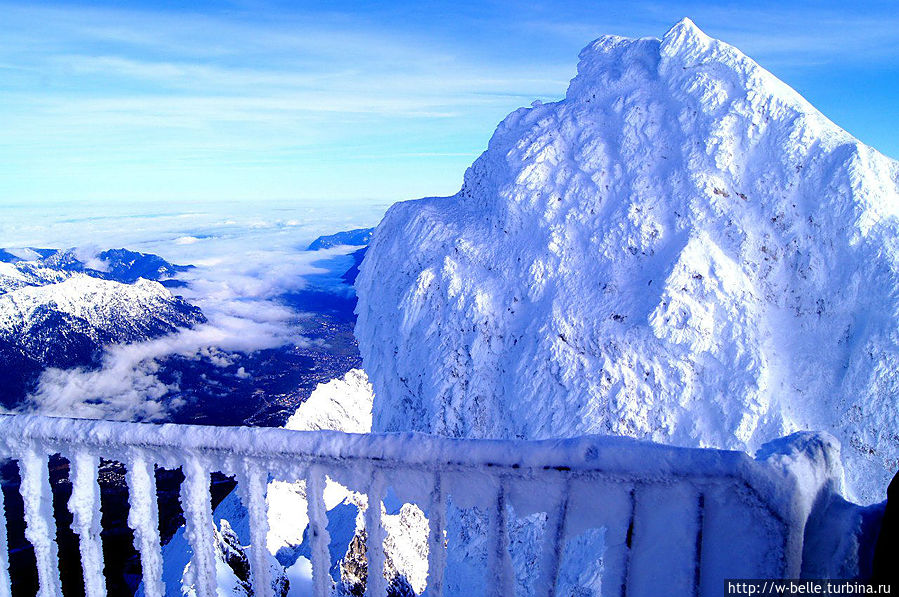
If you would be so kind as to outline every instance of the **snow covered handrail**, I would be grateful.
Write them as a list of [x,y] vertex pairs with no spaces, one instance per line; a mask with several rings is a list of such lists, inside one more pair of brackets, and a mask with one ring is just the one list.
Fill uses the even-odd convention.
[[[510,520],[545,512],[545,523],[535,587],[538,595],[567,594],[565,583],[575,582],[560,574],[567,544],[590,529],[603,529],[602,595],[720,595],[723,578],[797,577],[801,566],[802,535],[809,507],[793,476],[780,464],[755,460],[740,452],[669,447],[624,438],[594,437],[544,441],[462,440],[414,434],[349,434],[327,431],[121,423],[20,415],[0,417],[0,456],[19,461],[27,538],[35,548],[41,596],[61,596],[47,456],[58,453],[70,461],[73,490],[69,505],[79,539],[87,597],[105,595],[100,528],[98,469],[100,457],[124,463],[131,505],[128,520],[140,551],[145,596],[160,597],[164,594],[154,466],[182,469],[185,477],[181,490],[188,539],[194,554],[193,579],[198,597],[216,596],[214,537],[209,485],[213,470],[236,477],[239,496],[249,512],[251,545],[265,545],[268,528],[265,492],[270,479],[306,480],[314,587],[318,597],[331,594],[329,542],[323,492],[327,477],[368,495],[369,503],[380,503],[389,488],[402,500],[420,505],[430,521],[427,595],[442,596],[447,553],[455,544],[446,534],[448,508],[478,508],[489,515],[490,537],[486,583],[490,595],[513,595],[516,582],[509,541]],[[383,552],[370,542],[367,595],[386,595]],[[273,594],[265,550],[251,551],[252,586],[256,595]],[[10,595],[5,526],[0,516],[0,597]],[[379,508],[369,508],[365,516],[367,537],[384,539]]]

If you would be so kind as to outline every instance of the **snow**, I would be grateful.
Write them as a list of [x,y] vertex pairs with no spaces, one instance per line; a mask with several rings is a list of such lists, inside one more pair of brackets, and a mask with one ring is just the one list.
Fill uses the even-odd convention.
[[[86,450],[77,450],[69,458],[72,490],[67,509],[73,514],[72,530],[78,534],[85,593],[86,597],[102,597],[106,594],[101,537],[101,513],[100,490],[98,483],[99,458]],[[161,596],[161,593],[153,594],[148,593],[149,597]]]
[[[269,480],[269,475],[251,460],[246,460],[239,468],[237,493],[228,496],[215,510],[214,519],[219,526],[226,521],[244,541],[249,541],[248,555],[253,573],[251,586],[258,595],[260,586],[277,581],[277,563],[273,556],[293,552],[302,544],[309,521],[307,513],[306,480],[297,478],[293,471],[282,466],[273,467],[274,478]],[[287,429],[309,431],[328,429],[359,433],[371,431],[371,387],[364,372],[354,368],[343,377],[318,386],[285,425]],[[183,529],[164,547],[166,595],[181,586],[183,577],[192,588],[194,581],[183,573],[191,560],[190,549]],[[299,556],[287,569],[286,574],[290,582],[290,595],[311,595],[311,564],[305,556]],[[342,504],[351,504],[355,511],[360,496],[328,478],[323,493],[324,510],[329,513]],[[216,561],[218,591],[227,594],[237,581],[223,567],[219,556]],[[342,533],[352,536],[357,526],[354,516]],[[263,550],[255,550],[255,545],[265,545]],[[261,577],[256,576],[257,569],[264,571]],[[325,526],[334,517],[329,514]],[[279,475],[289,480],[278,480]]]
[[443,486],[442,476],[438,474],[435,478],[428,515],[429,524],[427,538],[427,585],[430,589],[431,597],[436,597],[442,594],[444,579],[444,573],[446,565],[445,535],[446,523],[446,497]]
[[364,228],[345,231],[330,235],[321,236],[317,238],[307,247],[306,251],[314,251],[342,246],[362,246],[367,245],[371,238],[372,228]]
[[[10,597],[11,593],[11,581],[9,571],[9,561],[8,540],[6,520],[5,515],[0,517],[0,597]],[[0,511],[5,512],[5,498],[1,490],[0,493]]]
[[[221,502],[213,514],[215,525],[212,529],[215,542],[215,568],[216,592],[219,597],[246,596],[254,594],[281,596],[285,577],[282,569],[271,555],[263,549],[260,559],[252,546],[241,545],[241,539],[252,537],[255,531],[250,528],[253,523],[236,495],[232,493]],[[181,527],[163,549],[164,557],[164,575],[165,595],[185,594],[196,597],[196,589],[192,575],[192,553],[185,535],[185,528]],[[239,577],[227,562],[229,557],[246,558],[250,565],[251,578],[249,584]],[[271,587],[268,591],[260,590],[256,583],[258,579],[257,572],[263,570],[263,578],[267,578]],[[139,594],[144,594],[143,584]]]
[[63,595],[58,570],[58,550],[55,537],[51,489],[49,483],[48,461],[46,455],[32,448],[23,452],[19,459],[21,479],[20,492],[24,502],[25,536],[33,547],[37,568],[39,586],[38,597],[57,597]]
[[214,527],[211,505],[209,467],[195,456],[187,459],[183,467],[185,477],[180,495],[185,518],[185,535],[191,548],[192,556],[189,566],[185,570],[185,584],[194,588],[198,597],[216,597],[219,585],[224,573],[216,556]]
[[288,597],[310,597],[313,595],[312,572],[312,566],[310,561],[306,558],[301,556],[297,560],[286,572],[290,585]]
[[61,282],[44,286],[28,286],[0,295],[0,329],[5,334],[27,334],[30,325],[40,308],[48,308],[83,320],[91,326],[126,337],[140,333],[141,325],[148,327],[159,321],[173,328],[184,324],[182,313],[174,309],[173,304],[182,304],[169,291],[158,282],[140,279],[135,284],[125,284],[78,274]]
[[134,531],[136,546],[140,552],[143,588],[146,597],[164,597],[163,574],[163,562],[160,544],[158,512],[155,472],[154,466],[141,454],[135,454],[127,462],[126,481],[128,485],[129,503],[128,524]]
[[243,474],[239,476],[238,487],[238,492],[249,522],[249,537],[251,545],[251,564],[252,586],[255,595],[266,594],[266,588],[272,585],[269,571],[269,562],[270,558],[267,548],[266,541],[269,530],[268,514],[266,507],[266,498],[268,474],[261,471],[249,461],[245,461]]
[[385,555],[383,544],[386,537],[386,533],[382,523],[382,502],[385,492],[383,475],[375,471],[370,481],[366,497],[367,506],[365,510],[364,523],[366,534],[366,559],[368,567],[368,573],[366,585],[366,594],[374,596],[386,595],[386,584],[384,573]]
[[[306,482],[307,490],[307,518],[309,522],[311,542],[311,561],[313,570],[312,578],[315,595],[327,595],[331,593],[332,579],[329,573],[331,566],[331,560],[329,550],[330,536],[327,529],[328,518],[323,495],[325,483],[325,472],[322,467],[315,467],[310,473]],[[312,497],[308,499],[310,493]]]
[[360,369],[352,369],[345,374],[343,378],[332,380],[324,384],[319,384],[307,399],[287,421],[284,426],[286,429],[301,430],[318,430],[323,429],[338,430],[350,433],[366,433],[371,431],[371,420],[372,388],[364,371]]
[[611,433],[678,445],[754,451],[768,441],[802,429],[829,431],[842,443],[847,496],[867,503],[880,500],[899,459],[893,431],[899,427],[899,328],[899,164],[854,139],[739,50],[705,35],[687,19],[658,39],[605,36],[586,47],[564,100],[514,111],[497,128],[486,151],[473,163],[457,196],[396,203],[377,228],[357,279],[357,339],[374,391],[374,431],[417,431],[464,438],[549,438]]
[[0,295],[26,286],[42,286],[48,284],[60,282],[72,276],[72,273],[46,267],[34,262],[0,262]]
[[[620,594],[624,583],[637,583],[633,594],[653,594],[634,577],[667,574],[684,585],[701,579],[700,595],[717,594],[724,577],[795,577],[801,570],[805,536],[815,537],[809,570],[858,571],[862,549],[858,509],[846,503],[841,512],[825,506],[836,504],[842,477],[837,441],[830,435],[801,433],[764,445],[755,459],[741,452],[679,448],[614,437],[585,437],[544,441],[464,440],[412,434],[349,434],[337,432],[136,424],[21,416],[0,416],[0,451],[20,461],[29,542],[34,545],[45,594],[54,594],[55,547],[48,522],[52,521],[46,454],[75,447],[119,459],[131,452],[168,468],[181,463],[185,474],[181,495],[187,524],[166,547],[162,574],[167,593],[204,596],[248,594],[250,559],[239,537],[265,537],[264,527],[251,530],[248,514],[234,495],[210,512],[209,471],[233,473],[251,461],[256,469],[304,483],[310,525],[296,549],[313,563],[316,594],[329,594],[336,560],[353,554],[359,579],[360,520],[371,537],[383,537],[384,551],[368,551],[373,570],[386,569],[389,583],[404,582],[418,594],[425,588],[432,549],[442,550],[440,527],[445,526],[447,548],[442,586],[444,595],[534,593],[533,578],[558,578],[564,593],[599,590],[601,594]],[[131,457],[131,525],[140,526],[138,541],[145,541],[152,521],[138,489],[149,483]],[[332,508],[327,507],[326,474],[346,497]],[[269,559],[269,579],[283,579],[285,571]],[[93,508],[85,502],[74,508],[82,520]],[[435,508],[446,497],[445,525]],[[277,521],[281,524],[298,524],[297,516]],[[260,500],[259,487],[244,489]],[[425,504],[434,525],[416,504]]]
[[[305,431],[324,430],[338,430],[350,433],[365,433],[371,431],[371,406],[373,398],[367,377],[361,369],[352,369],[341,378],[318,385],[285,424],[286,429]],[[269,552],[276,554],[283,548],[290,548],[302,543],[304,530],[308,523],[305,513],[307,508],[305,484],[288,481],[274,480],[268,484],[267,498],[269,527],[267,543]],[[347,490],[332,480],[326,484],[324,497],[326,510],[331,510],[350,496]]]

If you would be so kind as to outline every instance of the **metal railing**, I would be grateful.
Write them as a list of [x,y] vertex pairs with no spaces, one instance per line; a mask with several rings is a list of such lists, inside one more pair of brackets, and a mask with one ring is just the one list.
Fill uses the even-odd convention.
[[[154,466],[183,469],[184,479],[180,495],[186,522],[186,535],[193,553],[192,578],[198,597],[216,596],[215,541],[210,495],[210,474],[215,470],[236,478],[238,494],[248,512],[251,546],[251,585],[256,596],[273,594],[265,546],[268,527],[266,492],[270,478],[305,480],[314,593],[319,597],[331,594],[328,522],[323,493],[327,477],[368,496],[368,504],[381,504],[388,487],[403,501],[418,504],[429,518],[427,595],[445,595],[444,572],[455,541],[446,535],[448,498],[456,508],[478,508],[488,513],[488,568],[484,585],[491,596],[515,595],[516,578],[509,551],[509,517],[545,512],[538,568],[531,571],[538,596],[559,594],[566,544],[589,528],[603,529],[602,595],[719,595],[725,578],[798,577],[800,569],[803,531],[808,513],[793,481],[782,469],[739,452],[669,447],[617,437],[591,437],[543,441],[461,440],[414,434],[349,434],[327,431],[304,432],[280,429],[140,424],[18,416],[0,416],[0,456],[18,462],[28,541],[35,549],[41,597],[62,595],[47,457],[57,453],[69,460],[73,489],[68,506],[73,515],[72,529],[78,536],[87,597],[105,596],[97,475],[100,458],[124,462],[130,503],[129,520],[140,555],[145,596],[161,597],[164,593]],[[368,507],[365,514],[368,567],[367,595],[386,595],[381,509]],[[5,520],[0,515],[0,597],[10,595]]]

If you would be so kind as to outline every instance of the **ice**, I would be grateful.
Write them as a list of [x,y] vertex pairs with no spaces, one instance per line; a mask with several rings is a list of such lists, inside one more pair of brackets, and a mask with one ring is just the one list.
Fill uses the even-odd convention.
[[7,532],[5,510],[5,497],[0,490],[0,597],[11,597],[11,587],[9,571],[8,541]]
[[508,549],[507,516],[507,503],[505,489],[500,481],[493,506],[489,511],[489,536],[490,544],[488,548],[488,594],[492,597],[504,597],[514,594],[514,574]]
[[251,572],[253,592],[257,595],[268,595],[271,580],[269,576],[269,555],[266,548],[269,526],[266,499],[268,484],[268,474],[261,470],[250,461],[245,461],[243,473],[238,479],[238,488],[242,502],[248,512],[251,549]]
[[558,581],[559,569],[565,534],[565,523],[567,515],[571,484],[567,481],[549,486],[545,492],[556,498],[556,506],[548,508],[540,561],[540,578],[538,586],[543,588],[542,592],[537,590],[536,595],[553,595],[555,587]]
[[182,485],[181,499],[185,517],[185,533],[192,551],[192,557],[189,568],[189,585],[195,588],[197,597],[217,597],[217,585],[214,528],[211,507],[209,467],[199,458],[195,456],[187,459],[183,466],[185,479]]
[[382,501],[384,494],[384,482],[382,474],[375,470],[372,475],[367,494],[367,507],[365,511],[365,529],[367,534],[366,551],[368,566],[368,572],[366,588],[366,597],[383,597],[387,595],[384,573],[384,554],[383,543],[386,536],[382,523]]
[[144,592],[147,597],[164,597],[164,586],[162,580],[162,557],[159,530],[155,469],[154,464],[148,461],[143,454],[137,452],[126,462],[126,481],[128,486],[129,506],[128,524],[133,529],[137,548],[140,552]]
[[49,477],[47,455],[33,448],[24,451],[19,458],[21,477],[20,492],[23,498],[26,527],[24,535],[33,546],[37,565],[39,586],[38,597],[60,597],[62,593],[58,563],[55,523],[52,512],[52,498]]
[[[100,491],[98,480],[99,457],[89,451],[77,449],[69,459],[72,491],[67,507],[73,516],[72,530],[78,534],[85,593],[86,597],[102,597],[106,595],[102,544],[100,535],[101,529],[101,514]],[[148,594],[149,597],[161,597],[161,594]]]
[[308,514],[312,544],[311,549],[312,577],[315,597],[326,597],[330,595],[332,582],[329,572],[330,567],[329,542],[329,537],[327,529],[327,511],[324,503],[325,473],[320,467],[313,467],[309,472],[306,483],[307,492]]
[[446,564],[445,530],[446,526],[446,497],[441,474],[434,474],[434,481],[428,513],[429,526],[428,535],[428,562],[427,597],[442,597],[444,580],[443,576]]

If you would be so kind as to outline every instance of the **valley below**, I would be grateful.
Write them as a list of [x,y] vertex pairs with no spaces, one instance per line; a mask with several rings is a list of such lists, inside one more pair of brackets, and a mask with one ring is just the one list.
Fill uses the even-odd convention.
[[[30,250],[0,251],[0,335],[0,355],[3,359],[0,402],[8,411],[46,413],[45,405],[35,398],[46,372],[74,370],[102,381],[102,369],[111,366],[105,352],[117,344],[150,343],[208,323],[201,310],[177,295],[190,284],[178,277],[195,267],[171,264],[155,255],[122,250],[101,252],[97,270],[78,259],[75,250]],[[193,354],[164,354],[153,357],[153,377],[167,390],[154,400],[167,407],[149,418],[154,422],[224,426],[282,426],[317,386],[339,377],[362,363],[353,333],[356,300],[352,285],[363,253],[358,246],[334,253],[333,248],[348,246],[324,236],[314,242],[311,249],[333,249],[318,261],[316,272],[308,275],[303,287],[277,294],[271,300],[294,315],[289,319],[298,341],[249,351],[223,350],[213,345]],[[127,520],[129,508],[124,465],[104,459],[99,470],[105,569],[109,595],[133,595],[140,583],[140,561]],[[19,471],[14,461],[0,466],[0,478],[6,509],[14,595],[32,595],[38,589],[34,553],[25,533]],[[72,516],[66,507],[72,490],[68,460],[56,455],[49,466],[54,515],[57,520],[61,578],[65,595],[84,595],[77,535],[70,530]],[[178,493],[185,476],[178,470],[156,469],[160,517],[160,534],[166,544],[185,521]],[[117,303],[93,292],[71,294],[64,285],[74,280],[82,284],[112,285]],[[214,507],[234,489],[234,481],[218,473],[212,476],[211,493]],[[155,303],[142,309],[141,284],[160,297],[168,312]],[[18,297],[24,287],[38,308],[24,308]],[[134,311],[126,326],[121,312]],[[145,313],[148,325],[134,326]],[[113,418],[121,418],[113,411],[106,411]]]

